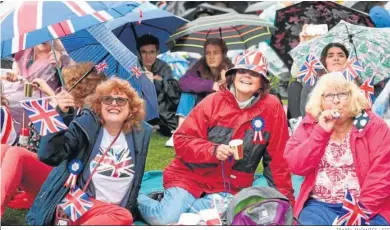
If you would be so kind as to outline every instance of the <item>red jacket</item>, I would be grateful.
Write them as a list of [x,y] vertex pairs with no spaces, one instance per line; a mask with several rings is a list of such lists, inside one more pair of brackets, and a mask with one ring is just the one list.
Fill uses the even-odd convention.
[[[380,214],[390,223],[390,130],[386,123],[379,117],[370,111],[368,111],[369,122],[360,131],[354,126],[350,136],[351,149],[360,186],[360,202],[372,211],[373,215]],[[291,170],[295,174],[305,176],[296,205],[294,209],[294,215],[298,217],[314,186],[315,180],[318,170],[318,166],[330,138],[331,134],[323,129],[312,117],[306,116],[288,142],[284,154]]]
[[[224,90],[208,96],[195,107],[174,135],[176,157],[164,171],[164,185],[166,189],[172,187],[180,187],[188,191],[198,198],[204,193],[230,192],[234,194],[245,188],[252,186],[255,172],[262,158],[263,159],[264,173],[269,185],[276,188],[294,203],[294,198],[290,172],[283,157],[284,148],[288,139],[288,132],[286,116],[281,103],[274,95],[268,95],[247,108],[241,110],[232,93]],[[218,144],[228,144],[231,139],[244,139],[244,158],[238,161],[219,161],[214,154]],[[251,125],[252,120],[258,116],[265,120],[265,128],[262,132],[265,142],[261,144],[253,144],[254,131]]]

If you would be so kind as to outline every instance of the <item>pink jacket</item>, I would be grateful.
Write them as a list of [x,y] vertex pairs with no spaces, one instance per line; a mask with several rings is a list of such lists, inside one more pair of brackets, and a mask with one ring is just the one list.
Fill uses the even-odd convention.
[[[371,111],[367,111],[369,119],[367,123],[363,122],[360,124],[365,124],[359,132],[356,122],[352,130],[351,137],[351,149],[360,186],[360,202],[373,212],[372,217],[378,214],[382,215],[390,224],[390,129],[382,119]],[[315,180],[317,175],[319,163],[324,153],[331,134],[323,129],[309,114],[303,120],[293,135],[289,140],[285,148],[284,157],[287,161],[292,173],[306,177],[305,178],[294,208],[294,215],[298,217],[314,186]]]

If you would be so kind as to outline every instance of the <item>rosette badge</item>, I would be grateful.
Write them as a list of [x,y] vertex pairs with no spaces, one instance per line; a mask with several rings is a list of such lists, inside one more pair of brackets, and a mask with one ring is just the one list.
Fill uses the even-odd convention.
[[254,131],[253,143],[255,143],[259,144],[264,143],[264,139],[262,131],[263,131],[265,127],[265,123],[264,119],[260,117],[256,117],[256,118],[252,120],[252,127]]
[[65,183],[65,187],[69,187],[73,189],[74,189],[76,184],[77,178],[77,177],[80,173],[82,169],[82,164],[81,160],[77,159],[73,159],[68,165],[68,170],[70,173],[70,174],[66,182]]

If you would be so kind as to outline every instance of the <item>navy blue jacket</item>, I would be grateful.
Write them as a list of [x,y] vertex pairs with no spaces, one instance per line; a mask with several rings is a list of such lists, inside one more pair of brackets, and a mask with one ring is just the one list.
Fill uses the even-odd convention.
[[[69,162],[76,158],[81,160],[84,166],[86,165],[101,128],[102,127],[98,117],[90,109],[84,109],[81,115],[72,121],[69,126],[68,130],[46,135],[42,138],[38,155],[40,160],[47,164],[55,167],[52,171],[43,185],[26,217],[26,223],[29,225],[52,225],[54,221],[56,207],[69,191],[69,189],[64,187],[64,184],[70,174],[67,168]],[[132,214],[135,220],[139,215],[137,199],[143,176],[149,143],[152,130],[151,126],[144,122],[141,125],[140,131],[133,128],[132,132],[127,135],[132,135],[135,153],[135,173],[134,178],[126,207]],[[83,170],[89,168],[85,167]]]

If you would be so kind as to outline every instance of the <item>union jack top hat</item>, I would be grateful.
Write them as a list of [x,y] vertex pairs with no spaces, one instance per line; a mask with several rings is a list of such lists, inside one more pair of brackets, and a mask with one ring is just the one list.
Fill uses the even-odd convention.
[[239,55],[236,56],[233,61],[234,65],[234,67],[230,69],[226,72],[226,76],[227,76],[231,75],[234,71],[235,70],[240,69],[244,69],[252,71],[260,74],[266,79],[270,82],[270,80],[267,74],[268,68],[268,63],[264,56],[260,51],[254,50],[248,50],[243,52],[243,54]]

